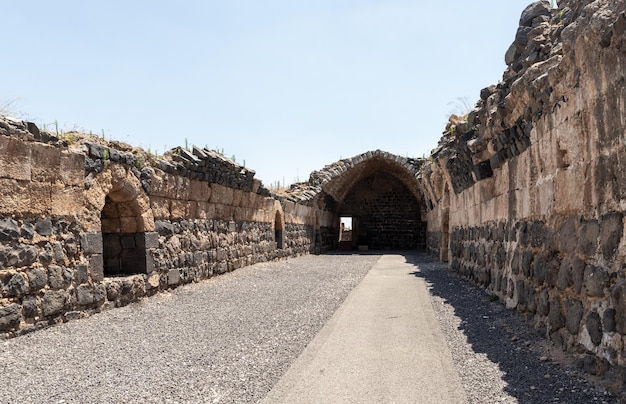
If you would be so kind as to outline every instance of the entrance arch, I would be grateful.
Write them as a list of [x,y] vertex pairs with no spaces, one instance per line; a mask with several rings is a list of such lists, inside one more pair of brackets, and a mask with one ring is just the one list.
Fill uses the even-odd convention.
[[94,215],[89,218],[94,231],[100,231],[102,238],[102,246],[103,272],[105,276],[115,276],[148,273],[152,271],[152,258],[149,253],[149,248],[154,242],[154,220],[149,200],[142,187],[140,182],[131,171],[119,164],[112,164],[108,169],[95,177],[91,187],[87,192],[86,199],[93,210],[99,213],[99,217]]
[[379,151],[367,153],[326,166],[323,170],[312,174],[311,181],[321,186],[321,191],[316,198],[317,207],[334,212],[337,218],[337,240],[339,236],[340,217],[352,217],[352,248],[369,249],[409,249],[424,248],[426,244],[426,222],[422,220],[426,215],[424,198],[417,179],[422,160],[410,159]]

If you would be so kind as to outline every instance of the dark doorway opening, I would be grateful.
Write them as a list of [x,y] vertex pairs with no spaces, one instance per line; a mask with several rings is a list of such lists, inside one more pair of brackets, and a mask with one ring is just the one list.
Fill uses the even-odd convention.
[[135,200],[127,201],[120,195],[113,194],[106,197],[104,207],[101,213],[101,223],[103,243],[104,276],[120,276],[147,273],[146,248],[146,241],[140,214]]
[[274,233],[276,245],[277,250],[278,249],[283,249],[284,245],[284,231],[283,227],[282,218],[280,214],[281,213],[277,211],[275,216],[274,229]]

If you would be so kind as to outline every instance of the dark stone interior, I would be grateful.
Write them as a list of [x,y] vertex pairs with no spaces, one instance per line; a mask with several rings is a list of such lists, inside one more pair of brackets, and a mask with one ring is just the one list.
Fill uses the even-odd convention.
[[426,244],[426,223],[421,220],[419,204],[415,197],[401,181],[392,175],[382,171],[377,171],[356,183],[348,193],[338,211],[339,216],[349,216],[353,218],[353,247],[364,246],[374,250],[385,250],[389,249],[402,250],[424,248]]

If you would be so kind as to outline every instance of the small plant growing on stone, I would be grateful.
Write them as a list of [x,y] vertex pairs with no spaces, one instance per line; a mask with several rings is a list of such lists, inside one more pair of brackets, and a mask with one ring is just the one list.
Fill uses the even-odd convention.
[[489,301],[492,302],[497,302],[499,299],[498,295],[494,293],[492,293],[489,298]]
[[102,154],[103,164],[104,168],[106,169],[108,166],[110,159],[110,153],[108,149],[104,149]]
[[142,170],[145,166],[145,164],[143,158],[140,156],[138,156],[135,160],[135,167],[140,170]]

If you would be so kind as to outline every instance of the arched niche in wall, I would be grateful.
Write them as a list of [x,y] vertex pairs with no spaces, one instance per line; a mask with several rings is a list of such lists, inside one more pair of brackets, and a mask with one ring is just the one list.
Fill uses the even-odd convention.
[[273,230],[274,228],[274,237],[276,244],[277,249],[284,249],[284,227],[285,227],[283,214],[281,210],[276,210],[274,217]]
[[[337,230],[342,217],[352,218],[352,248],[369,249],[413,249],[426,247],[426,231],[424,198],[414,174],[395,158],[375,156],[344,170],[338,175],[323,184],[319,203],[327,209],[331,208],[337,217]],[[332,200],[332,204],[327,203]]]
[[139,180],[127,169],[123,165],[113,164],[96,177],[87,193],[87,201],[91,208],[99,210],[98,214],[92,213],[93,228],[99,222],[99,230],[102,236],[102,244],[103,272],[105,276],[116,276],[147,273],[152,272],[153,261],[148,249],[155,247],[159,237],[154,231],[154,221],[148,198],[143,189]]

